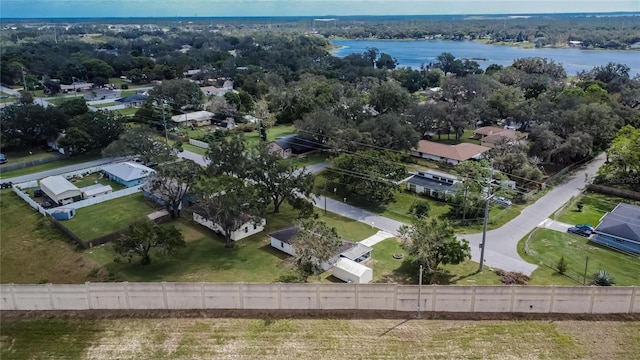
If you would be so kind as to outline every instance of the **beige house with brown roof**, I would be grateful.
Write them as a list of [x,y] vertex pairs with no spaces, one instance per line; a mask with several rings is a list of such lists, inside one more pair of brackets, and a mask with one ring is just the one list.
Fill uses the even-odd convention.
[[455,145],[450,145],[424,140],[420,140],[417,147],[411,150],[411,155],[417,157],[430,160],[449,163],[454,165],[466,160],[473,159],[482,159],[484,153],[490,150],[489,147],[467,143],[463,143]]
[[494,147],[502,142],[515,143],[522,140],[526,139],[527,135],[514,130],[491,126],[486,127],[482,127],[475,130],[473,138],[480,140],[482,146],[485,146],[493,148]]

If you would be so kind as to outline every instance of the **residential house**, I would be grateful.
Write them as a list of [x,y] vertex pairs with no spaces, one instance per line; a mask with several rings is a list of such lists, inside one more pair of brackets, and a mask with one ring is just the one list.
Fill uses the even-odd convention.
[[[325,271],[331,268],[339,258],[344,258],[359,263],[367,261],[371,258],[371,254],[372,248],[362,244],[349,241],[343,239],[342,244],[337,253],[328,261],[321,264],[321,266]],[[290,227],[278,230],[269,234],[272,247],[293,256],[295,254],[295,250],[291,244],[292,239],[298,234],[299,230],[296,226]]]
[[44,178],[39,181],[39,185],[44,194],[45,194],[55,203],[59,205],[65,205],[82,199],[82,193],[80,189],[64,177],[58,175]]
[[480,140],[482,146],[486,146],[492,148],[499,144],[506,142],[510,144],[514,144],[525,139],[526,139],[527,135],[511,129],[492,126],[486,126],[474,130],[474,134],[473,138]]
[[443,200],[447,200],[450,193],[456,190],[457,184],[461,182],[456,176],[442,172],[431,170],[427,170],[425,171],[419,171],[407,180],[406,189],[416,193],[425,195]]
[[134,162],[123,162],[119,163],[103,166],[102,171],[108,176],[109,180],[119,183],[127,187],[133,187],[145,183],[148,177],[155,173],[156,171],[144,165]]
[[[158,189],[154,189],[154,184],[158,181],[163,181],[158,177],[150,177],[149,181],[144,184],[142,189],[143,191],[143,196],[155,202],[160,205],[166,206],[167,201],[166,196]],[[179,211],[183,208],[188,207],[192,205],[196,202],[195,195],[190,193],[186,193],[182,198],[178,207]],[[178,183],[174,180],[164,180],[170,182],[166,184],[165,188],[170,189],[172,194],[184,193],[185,185],[181,183],[182,189],[178,188]]]
[[482,159],[484,153],[490,150],[489,147],[466,143],[462,143],[455,145],[450,145],[424,140],[420,140],[417,147],[411,150],[411,155],[416,157],[441,162],[445,162],[454,165],[466,160],[475,159]]
[[214,96],[221,97],[225,95],[226,93],[230,91],[230,89],[219,88],[215,86],[206,86],[200,88],[204,95],[209,96]]
[[318,149],[319,145],[315,144],[313,140],[308,140],[300,137],[294,134],[295,135],[289,135],[277,138],[272,142],[268,144],[269,152],[276,153],[283,158],[287,158],[291,156],[299,156]]
[[[263,218],[258,221],[254,221],[248,217],[246,217],[242,226],[237,230],[232,233],[230,237],[232,241],[237,241],[263,231],[267,221]],[[225,234],[221,226],[213,221],[207,218],[203,211],[195,209],[193,213],[193,220],[197,223],[206,227],[224,236]]]
[[625,252],[640,254],[640,206],[622,203],[619,203],[612,211],[606,214],[601,218],[600,223],[595,229],[594,234],[590,239],[591,241]]
[[69,85],[63,84],[60,85],[61,91],[63,93],[80,91],[93,89],[94,83],[80,82],[75,82]]
[[185,72],[183,72],[183,76],[188,77],[192,77],[192,76],[200,74],[203,71],[200,69],[190,69]]
[[145,95],[141,94],[133,94],[135,95],[131,95],[115,100],[115,101],[122,104],[127,108],[138,107],[143,105],[148,101],[149,97]]
[[180,126],[206,126],[211,125],[211,120],[215,114],[207,111],[197,111],[195,112],[187,113],[179,115],[172,116],[171,119],[173,122]]

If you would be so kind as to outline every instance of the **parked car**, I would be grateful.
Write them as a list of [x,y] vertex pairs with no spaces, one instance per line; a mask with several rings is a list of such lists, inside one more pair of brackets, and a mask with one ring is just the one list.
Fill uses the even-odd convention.
[[34,197],[41,197],[43,196],[43,192],[40,188],[36,188],[34,191]]
[[0,184],[0,189],[4,189],[11,188],[13,184],[11,183],[13,182],[5,182]]
[[506,198],[502,197],[493,197],[493,199],[492,201],[497,204],[505,206],[510,206],[512,205],[512,201]]
[[570,233],[576,234],[581,236],[588,237],[592,235],[593,233],[594,232],[590,229],[583,227],[577,227],[573,226],[575,227],[570,227],[567,231]]
[[5,154],[0,153],[0,164],[4,164],[4,163],[8,162],[8,160]]
[[577,228],[579,228],[588,230],[592,232],[594,231],[594,227],[589,224],[578,224],[574,226]]

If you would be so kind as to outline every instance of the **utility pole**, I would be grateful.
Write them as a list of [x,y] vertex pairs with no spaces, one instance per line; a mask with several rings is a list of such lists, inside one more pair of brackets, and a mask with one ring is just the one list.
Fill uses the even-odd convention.
[[26,80],[26,71],[24,67],[22,67],[22,76],[23,80],[24,92],[28,92],[28,90]]
[[490,204],[492,196],[491,192],[491,185],[493,178],[493,161],[491,161],[490,175],[488,179],[487,185],[488,187],[484,214],[483,229],[482,241],[480,245],[481,251],[480,262],[478,272],[480,274],[483,270],[484,257],[486,244],[486,239],[487,225],[489,216]]
[[165,101],[163,100],[161,101],[162,107],[162,112],[164,128],[165,132],[165,137],[167,147],[169,145],[168,138],[168,133],[166,120],[165,115]]
[[418,294],[417,313],[417,318],[420,318],[421,316],[421,293],[422,281],[423,269],[423,265],[420,265],[419,270],[419,283]]
[[589,259],[587,255],[585,263],[585,267],[583,277],[583,285],[586,285],[586,281],[588,268],[588,263]]

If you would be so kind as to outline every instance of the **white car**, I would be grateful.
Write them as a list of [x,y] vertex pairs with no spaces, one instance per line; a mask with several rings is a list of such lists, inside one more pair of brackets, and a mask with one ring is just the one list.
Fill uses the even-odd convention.
[[502,197],[493,197],[493,202],[500,205],[506,206],[510,206],[512,205],[512,201],[506,198]]

